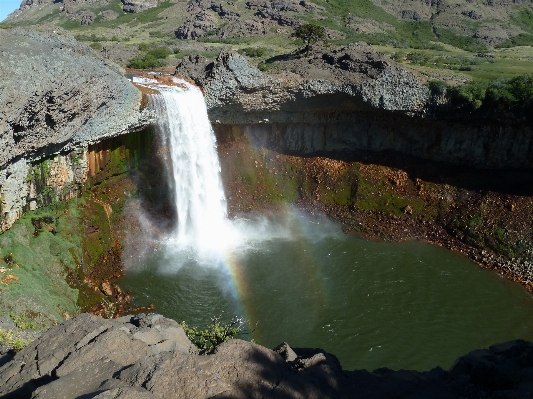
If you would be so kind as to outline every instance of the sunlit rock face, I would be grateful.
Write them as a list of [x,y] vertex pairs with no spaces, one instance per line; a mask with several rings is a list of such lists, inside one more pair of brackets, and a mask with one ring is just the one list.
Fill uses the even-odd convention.
[[498,395],[510,397],[531,397],[531,386],[530,382],[532,343],[520,340],[491,346],[487,349],[474,351],[458,359],[457,364],[447,372],[438,367],[428,372],[405,370],[395,371],[383,368],[371,372],[364,370],[347,371],[342,369],[337,358],[321,349],[291,348],[286,342],[272,350],[256,344],[236,339],[221,344],[212,353],[202,354],[193,346],[178,323],[156,314],[128,316],[112,320],[105,320],[89,314],[82,314],[48,330],[37,340],[0,368],[0,395],[8,397],[71,398],[82,396],[98,398],[205,398],[220,397],[237,399],[264,398],[363,398],[370,399],[415,397],[449,399],[471,396],[480,397]]
[[[117,66],[99,59],[94,51],[73,39],[67,32],[51,30],[39,32],[21,28],[0,30],[0,168],[0,229],[4,230],[20,217],[23,211],[37,208],[42,201],[38,199],[44,183],[54,194],[54,199],[67,199],[75,196],[86,177],[87,166],[85,156],[87,147],[106,138],[121,135],[147,124],[146,114],[140,113],[141,94],[121,73]],[[45,174],[35,172],[35,165],[46,158]]]
[[505,122],[451,112],[435,108],[435,100],[419,77],[363,43],[355,43],[344,48],[314,55],[309,59],[295,59],[287,61],[284,73],[267,74],[252,66],[240,54],[224,52],[213,62],[199,56],[186,57],[177,67],[177,74],[193,79],[203,87],[209,114],[216,131],[231,126],[247,135],[256,145],[296,154],[308,154],[357,151],[370,152],[391,151],[404,155],[450,164],[492,169],[533,168],[532,146],[533,140],[531,125],[515,120]]
[[123,6],[123,10],[126,12],[132,12],[132,13],[145,11],[145,10],[159,6],[158,5],[158,0],[122,0]]
[[0,146],[3,150],[0,154],[0,168],[13,159],[19,156],[48,149],[52,152],[67,148],[71,149],[82,143],[95,142],[104,137],[126,132],[138,123],[141,94],[119,71],[117,67],[98,59],[90,48],[75,41],[72,37],[60,34],[53,31],[39,32],[18,28],[1,30],[0,35],[0,75],[4,77],[0,85]]

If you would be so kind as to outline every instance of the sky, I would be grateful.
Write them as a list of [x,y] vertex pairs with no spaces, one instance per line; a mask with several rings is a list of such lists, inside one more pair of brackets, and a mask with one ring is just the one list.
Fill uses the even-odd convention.
[[0,0],[0,22],[4,20],[7,16],[9,14],[20,7],[22,0]]

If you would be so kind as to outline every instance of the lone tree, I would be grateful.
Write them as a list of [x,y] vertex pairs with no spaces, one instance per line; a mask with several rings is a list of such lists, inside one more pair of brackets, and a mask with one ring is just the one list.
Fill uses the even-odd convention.
[[303,40],[306,45],[305,49],[307,57],[311,46],[320,41],[326,41],[325,27],[314,24],[309,23],[298,26],[294,31],[291,36]]

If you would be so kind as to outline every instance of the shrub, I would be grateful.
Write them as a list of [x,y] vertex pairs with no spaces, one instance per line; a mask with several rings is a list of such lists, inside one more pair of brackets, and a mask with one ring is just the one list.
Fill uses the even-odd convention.
[[261,47],[247,47],[240,50],[239,49],[239,53],[244,54],[249,57],[261,57],[265,54],[266,50],[265,48]]
[[446,93],[448,89],[448,85],[443,81],[433,80],[434,81],[429,81],[427,85],[432,95],[436,95],[438,96],[442,95]]
[[101,51],[103,48],[102,44],[98,42],[94,42],[90,44],[90,47],[97,51]]
[[488,83],[481,81],[474,81],[458,86],[450,88],[449,91],[451,94],[452,99],[457,105],[470,104],[475,108],[479,108],[483,103],[485,99]]
[[129,61],[130,62],[126,65],[130,68],[141,69],[145,69],[161,67],[165,65],[164,59],[166,59],[172,52],[166,47],[160,47],[149,49],[148,44],[144,43],[138,46],[140,51],[146,51],[138,55]]
[[487,101],[495,105],[502,105],[506,106],[521,105],[523,106],[533,101],[533,74],[523,75],[508,79],[501,79],[497,80],[490,85],[487,90]]
[[181,324],[184,329],[187,336],[196,347],[203,351],[209,352],[214,350],[219,345],[224,342],[226,342],[238,335],[249,333],[244,331],[244,320],[236,316],[227,322],[223,322],[220,315],[217,317],[212,317],[211,322],[205,329],[200,330],[196,327],[189,327],[184,320]]
[[17,327],[21,329],[32,330],[38,329],[39,327],[37,323],[33,320],[31,319],[25,314],[10,313],[9,316]]
[[21,350],[28,345],[31,341],[20,338],[17,333],[11,330],[4,330],[0,328],[0,345],[5,347],[12,348],[13,351],[17,352]]
[[269,71],[271,68],[271,64],[266,63],[262,62],[257,65],[259,66],[257,66],[260,71],[265,72]]
[[428,63],[428,62],[430,58],[426,53],[418,51],[414,51],[416,52],[411,52],[406,55],[406,59],[412,62],[413,63],[424,64]]

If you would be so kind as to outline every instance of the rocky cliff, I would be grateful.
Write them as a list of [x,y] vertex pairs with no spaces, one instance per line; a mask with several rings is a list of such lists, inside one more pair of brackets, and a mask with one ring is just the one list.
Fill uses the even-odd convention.
[[190,342],[179,324],[156,314],[128,316],[113,320],[106,320],[87,314],[83,314],[49,330],[0,368],[0,395],[4,398],[96,398],[100,399],[153,398],[282,398],[286,399],[337,398],[441,398],[484,397],[527,398],[533,394],[531,375],[533,371],[533,343],[524,341],[515,341],[475,351],[459,359],[448,372],[438,367],[428,372],[382,369],[371,372],[365,370],[343,371],[336,357],[320,349],[294,349],[285,343],[272,350],[253,343],[235,339],[220,345],[211,353],[200,353]]
[[[268,118],[268,122],[300,122],[307,119],[301,114],[314,112],[367,110],[372,108],[412,115],[423,111],[429,97],[429,91],[415,75],[381,54],[365,43],[356,43],[327,53],[318,53],[309,59],[295,55],[287,55],[283,73],[267,74],[250,65],[244,57],[234,52],[224,52],[211,64],[203,57],[191,56],[183,60],[176,68],[177,74],[193,78],[205,91],[206,101],[211,118],[225,124],[259,123]],[[331,101],[334,97],[339,101]]]
[[68,150],[134,129],[139,125],[139,108],[142,95],[121,74],[117,67],[102,61],[90,48],[75,41],[70,35],[55,30],[40,32],[16,28],[0,30],[0,73],[3,81],[0,87],[1,121],[0,145],[3,150],[0,154],[0,167],[22,155],[47,152],[52,153]]
[[31,162],[58,154],[71,154],[53,162],[47,170],[53,173],[51,185],[60,181],[61,190],[68,185],[82,183],[86,178],[87,167],[83,149],[108,137],[112,137],[132,131],[148,123],[145,114],[140,113],[141,94],[121,73],[117,66],[104,61],[90,48],[74,40],[68,33],[55,29],[37,31],[18,28],[0,30],[0,148],[0,194],[2,198],[0,224],[2,230],[9,227],[20,215],[25,208],[34,209],[38,204],[31,204],[28,197],[36,197],[33,185]]
[[447,114],[446,118],[437,117],[434,111],[435,103],[423,81],[416,75],[361,42],[325,53],[317,53],[309,58],[287,55],[279,72],[275,74],[266,74],[248,64],[245,58],[236,53],[223,53],[212,63],[201,57],[189,57],[177,66],[177,73],[195,80],[204,90],[211,120],[217,125],[236,125],[257,145],[295,154],[329,154],[391,151],[404,155],[448,164],[490,169],[533,168],[533,131],[528,123],[515,120],[496,121],[465,115]]

